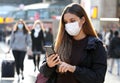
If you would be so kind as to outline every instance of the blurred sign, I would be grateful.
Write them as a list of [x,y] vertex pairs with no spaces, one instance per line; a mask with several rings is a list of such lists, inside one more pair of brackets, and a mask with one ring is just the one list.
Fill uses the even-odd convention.
[[2,17],[0,17],[0,24],[4,23],[4,18]]
[[7,23],[15,22],[14,21],[14,19],[10,17],[5,17],[7,18],[0,17],[0,24]]
[[39,20],[40,16],[38,12],[36,12],[34,16],[34,20]]
[[14,21],[14,19],[9,17],[8,16],[5,20],[5,23],[10,23]]
[[96,19],[98,16],[98,8],[99,7],[95,6],[91,8],[91,18]]

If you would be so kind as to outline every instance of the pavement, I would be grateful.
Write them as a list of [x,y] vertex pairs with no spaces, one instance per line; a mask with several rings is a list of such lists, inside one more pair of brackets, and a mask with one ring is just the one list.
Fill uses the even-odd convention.
[[117,65],[116,62],[117,64],[116,60],[115,62],[112,73],[109,73],[108,71],[110,68],[111,59],[108,59],[107,62],[107,70],[106,74],[105,81],[104,83],[120,83],[120,74],[118,77],[117,72]]
[[[38,71],[34,72],[34,68],[33,61],[28,59],[26,55],[24,63],[24,73],[25,79],[20,81],[20,82],[17,81],[17,76],[15,72],[15,76],[12,78],[4,78],[0,77],[0,83],[31,83],[35,83],[36,77],[39,72]],[[1,71],[1,65],[2,61],[6,59],[6,58],[9,59],[13,60],[14,59],[11,52],[8,54],[5,53],[7,52],[9,48],[8,45],[4,44],[5,43],[0,42],[0,71]],[[107,71],[109,70],[107,70],[106,74],[105,81],[104,83],[120,83],[120,76],[117,76],[117,66],[115,63],[114,67],[113,72],[112,74]],[[110,59],[106,60],[108,61],[108,69],[109,69],[111,59],[110,61]],[[45,55],[41,55],[41,61],[43,60]],[[1,72],[0,72],[0,76],[1,76]],[[41,64],[41,62],[39,63]]]
[[[17,80],[17,75],[15,71],[15,76],[11,78],[7,78],[3,77],[5,78],[1,77],[1,71],[0,74],[0,83],[31,83],[35,83],[36,77],[38,75],[39,71],[37,69],[34,73],[34,67],[33,60],[29,60],[27,54],[24,61],[24,80],[21,79],[19,82]],[[8,54],[6,54],[9,49],[8,45],[7,45],[2,42],[0,42],[0,72],[1,70],[1,65],[3,60],[14,60],[14,59],[11,52]],[[45,55],[42,54],[41,56],[41,60],[43,60],[43,59]],[[42,61],[39,63],[41,64]]]

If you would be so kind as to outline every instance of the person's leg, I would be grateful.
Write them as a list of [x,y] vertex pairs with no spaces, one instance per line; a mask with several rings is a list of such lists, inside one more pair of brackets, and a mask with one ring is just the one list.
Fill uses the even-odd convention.
[[112,73],[112,71],[114,64],[114,59],[111,59],[110,69],[109,72]]
[[24,51],[22,51],[21,50],[19,59],[21,72],[22,78],[23,80],[24,78],[23,74],[24,68],[24,61],[26,52]]
[[40,59],[40,56],[41,58],[40,53],[37,58],[37,67],[39,71],[39,67]]
[[19,58],[19,53],[20,52],[16,51],[13,50],[12,52],[15,60],[16,70],[18,76],[20,73],[19,68],[20,70]]
[[19,51],[17,51],[13,50],[12,52],[15,60],[16,71],[18,76],[18,82],[20,80],[19,76],[20,72],[20,68],[19,57]]
[[34,68],[35,66],[34,71],[36,71],[36,56],[37,55],[33,54],[33,58]]
[[117,75],[120,75],[120,59],[116,59],[117,63]]

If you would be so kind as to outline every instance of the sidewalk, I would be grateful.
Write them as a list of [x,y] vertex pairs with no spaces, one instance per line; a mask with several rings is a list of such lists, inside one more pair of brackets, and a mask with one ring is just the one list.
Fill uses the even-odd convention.
[[[24,62],[24,80],[21,80],[19,83],[35,83],[36,77],[37,75],[39,73],[38,70],[34,72],[34,65],[33,65],[33,61],[32,60],[28,60],[27,55]],[[2,77],[0,78],[0,83],[18,83],[18,81],[17,81],[17,74],[15,73],[15,75],[14,78],[3,78]],[[2,60],[0,60],[0,64],[1,64]],[[1,65],[0,65],[0,71],[1,71]],[[41,56],[44,57],[44,55]],[[0,54],[1,55],[1,54]],[[0,73],[1,73],[1,72]],[[1,74],[0,74],[1,75]]]
[[[35,81],[36,77],[39,72],[38,71],[34,72],[34,68],[33,61],[32,60],[28,60],[27,57],[27,55],[24,62],[24,70],[25,68],[24,73],[25,79],[19,83],[35,83]],[[108,71],[106,74],[105,82],[103,83],[120,83],[120,76],[118,76],[116,75],[117,71],[116,73],[117,64],[116,66],[115,64],[113,72],[111,75]],[[17,77],[16,74],[14,78],[0,78],[0,83],[18,83],[16,80]],[[9,49],[4,45],[0,43],[0,47],[2,46],[2,49],[0,48],[0,72],[1,70],[1,63],[5,55],[5,51],[2,50],[7,50]],[[110,60],[108,60],[108,70],[109,68]],[[45,55],[42,55],[41,60],[43,60],[44,56]]]
[[[26,55],[24,62],[24,80],[21,80],[19,83],[35,83],[36,77],[39,72],[38,71],[34,72],[34,67],[33,60],[28,60],[28,58]],[[1,70],[1,64],[3,60],[7,58],[12,59],[14,59],[11,52],[9,54],[5,54],[8,50],[9,49],[8,46],[3,43],[0,43],[0,72]],[[18,83],[17,79],[17,77],[16,72],[14,78],[2,78],[1,75],[1,71],[0,74],[0,83]],[[44,55],[42,55],[41,59],[45,58],[44,57]]]
[[[120,83],[120,76],[117,76],[117,66],[116,61],[115,63],[112,74],[107,71],[105,81],[104,83]],[[109,58],[107,61],[108,65],[108,69],[109,69],[110,63],[111,60]]]
[[[21,80],[20,83],[22,82],[23,83],[35,83],[35,80],[38,73],[38,71],[34,72],[34,69],[32,60],[28,61],[29,60],[25,60],[24,65],[25,63],[24,67],[25,66],[24,70],[25,68],[24,73],[24,80]],[[1,78],[1,79],[0,83],[17,83],[17,76],[15,72],[15,77],[13,78]]]
[[103,83],[120,83],[120,76],[114,75],[116,74],[110,74],[108,71],[106,75],[105,82]]

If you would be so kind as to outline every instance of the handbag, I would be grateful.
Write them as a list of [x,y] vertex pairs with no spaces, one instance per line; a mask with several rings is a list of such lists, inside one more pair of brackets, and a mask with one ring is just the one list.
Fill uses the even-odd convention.
[[36,82],[34,83],[47,83],[48,79],[49,78],[45,77],[42,73],[39,73],[37,76]]
[[56,79],[57,75],[55,71],[50,77],[46,77],[41,73],[40,72],[37,76],[37,78],[35,82],[36,83],[55,83],[56,81]]
[[31,49],[28,49],[27,51],[28,59],[33,59],[33,53]]

